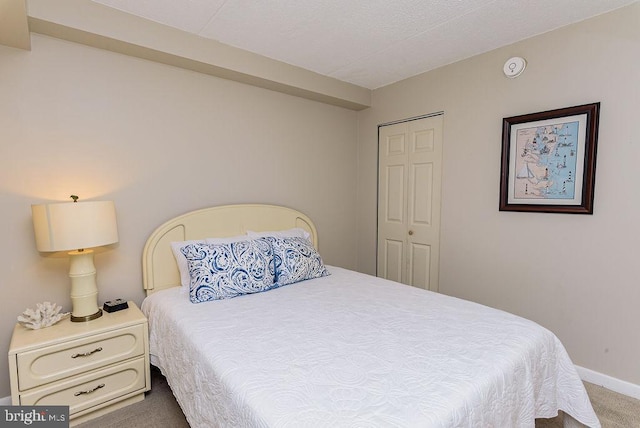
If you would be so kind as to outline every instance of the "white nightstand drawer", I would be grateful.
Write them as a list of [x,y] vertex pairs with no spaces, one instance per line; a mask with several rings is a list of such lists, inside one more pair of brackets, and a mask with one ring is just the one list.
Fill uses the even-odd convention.
[[18,383],[20,392],[22,391],[62,379],[90,370],[128,359],[145,353],[144,325],[137,325],[119,329],[89,337],[17,354],[17,363],[19,375]]
[[136,359],[98,371],[78,376],[35,389],[28,393],[20,394],[20,405],[70,405],[70,416],[85,409],[101,405],[117,398],[136,391],[142,391],[146,390],[145,369],[145,357]]

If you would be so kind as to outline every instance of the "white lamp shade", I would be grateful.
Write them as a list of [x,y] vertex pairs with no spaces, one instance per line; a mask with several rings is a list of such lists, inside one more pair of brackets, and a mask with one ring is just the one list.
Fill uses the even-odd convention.
[[43,252],[51,252],[84,249],[107,245],[118,242],[118,237],[115,207],[113,201],[88,201],[86,202],[72,202],[32,205],[32,212],[37,250]]

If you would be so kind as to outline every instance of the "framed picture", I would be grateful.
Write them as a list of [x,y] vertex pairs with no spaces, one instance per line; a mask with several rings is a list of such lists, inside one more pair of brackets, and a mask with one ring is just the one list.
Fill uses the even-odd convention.
[[597,142],[600,102],[507,118],[503,118],[503,128],[499,211],[547,212],[554,213],[593,214],[593,206]]

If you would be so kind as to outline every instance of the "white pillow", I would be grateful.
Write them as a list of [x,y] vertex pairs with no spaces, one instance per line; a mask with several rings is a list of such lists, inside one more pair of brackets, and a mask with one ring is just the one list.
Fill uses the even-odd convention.
[[247,235],[242,235],[226,238],[209,238],[202,240],[192,240],[171,242],[171,248],[177,263],[182,285],[188,287],[190,283],[190,276],[187,259],[181,251],[181,248],[191,244],[224,244],[241,241],[247,239]]
[[186,241],[171,242],[171,247],[172,251],[177,263],[178,269],[180,273],[181,283],[182,286],[189,286],[190,282],[190,276],[188,268],[188,262],[185,256],[181,253],[181,248],[191,244],[206,244],[205,240],[190,240]]
[[300,237],[306,239],[310,241],[311,234],[305,230],[301,228],[291,228],[291,229],[275,231],[265,231],[263,232],[247,231],[247,235],[253,238],[264,237],[291,238]]

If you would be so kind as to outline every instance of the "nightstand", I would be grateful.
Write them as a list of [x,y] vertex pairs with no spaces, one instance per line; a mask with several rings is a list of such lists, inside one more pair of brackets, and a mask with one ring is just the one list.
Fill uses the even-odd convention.
[[114,410],[144,399],[144,392],[150,390],[150,370],[147,320],[135,303],[130,301],[128,309],[110,313],[105,312],[102,317],[88,322],[72,322],[66,319],[48,328],[31,330],[17,324],[14,329],[8,356],[9,360],[12,405],[69,405],[70,419],[72,425],[97,417]]

